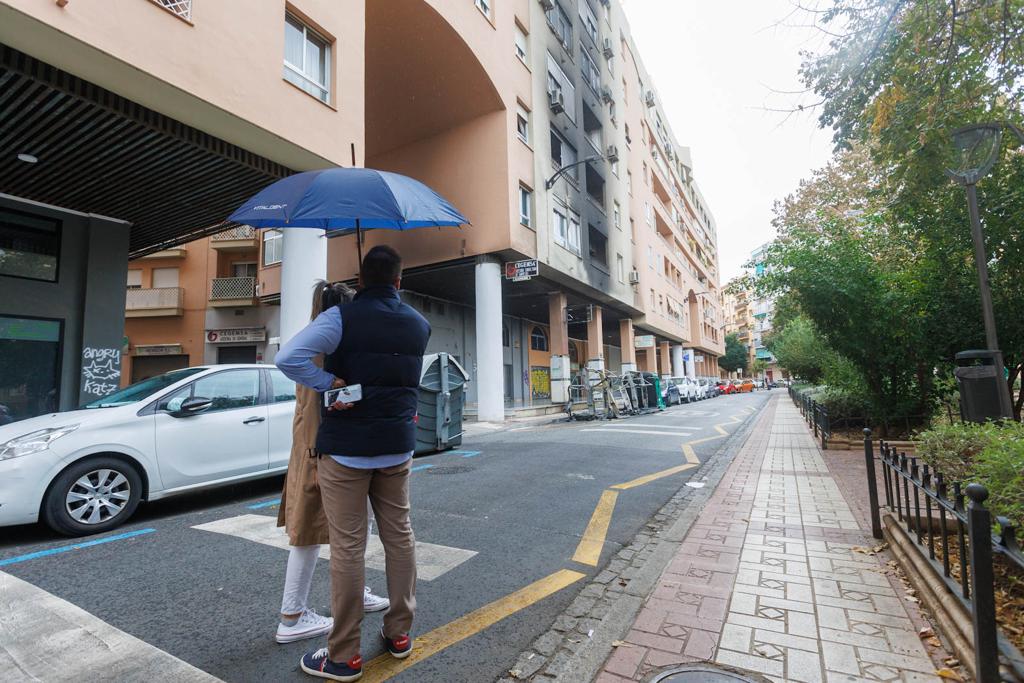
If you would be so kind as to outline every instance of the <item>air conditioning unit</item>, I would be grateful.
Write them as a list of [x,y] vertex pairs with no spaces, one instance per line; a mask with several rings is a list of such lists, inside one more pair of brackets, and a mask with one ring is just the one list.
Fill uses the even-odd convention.
[[656,103],[655,96],[653,91],[649,90],[645,92],[644,100],[647,107],[654,107]]
[[549,105],[552,112],[556,114],[565,112],[563,91],[559,90],[550,90],[548,93]]
[[619,160],[619,156],[617,146],[611,144],[607,149],[606,158],[609,162],[614,163]]
[[603,54],[606,59],[611,59],[614,55],[614,49],[612,39],[609,37],[605,37],[603,40]]
[[608,103],[613,100],[613,94],[611,88],[604,84],[601,88],[601,95],[604,102]]
[[554,0],[540,0],[540,4],[544,11],[549,11],[554,10],[555,6]]
[[640,281],[639,271],[635,270],[630,271],[628,276],[628,280],[630,285],[638,285]]
[[658,149],[652,146],[651,153],[652,158],[656,160],[660,157]]

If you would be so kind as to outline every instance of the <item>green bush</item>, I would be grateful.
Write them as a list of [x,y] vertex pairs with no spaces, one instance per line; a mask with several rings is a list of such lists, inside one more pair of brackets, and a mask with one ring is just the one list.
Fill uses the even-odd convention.
[[945,476],[948,482],[959,481],[965,484],[976,482],[985,486],[990,494],[989,504],[994,514],[1005,516],[1018,525],[1024,524],[1024,424],[1008,422],[1003,424],[989,423],[984,424],[964,423],[940,426],[923,432],[919,435],[918,456]]

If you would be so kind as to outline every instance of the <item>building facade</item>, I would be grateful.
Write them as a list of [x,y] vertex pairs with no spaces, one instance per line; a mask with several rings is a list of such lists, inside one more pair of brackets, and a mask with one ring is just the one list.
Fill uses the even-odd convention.
[[[748,357],[747,374],[772,381],[782,379],[786,374],[768,348],[767,342],[772,330],[772,318],[774,311],[774,299],[767,297],[759,297],[753,289],[741,288],[738,279],[730,282],[723,291],[721,300],[726,322],[725,329],[727,334],[736,333],[738,341],[746,347]],[[755,279],[763,275],[766,267],[764,261],[767,243],[752,252],[749,264],[753,270],[751,274]],[[758,372],[753,371],[755,367],[759,368]],[[731,374],[738,377],[738,373]]]
[[[281,264],[288,259],[282,234],[223,223],[230,211],[267,183],[295,172],[333,166],[364,166],[404,173],[430,185],[468,216],[472,226],[365,234],[363,249],[386,242],[404,254],[404,294],[433,324],[430,352],[449,351],[471,374],[469,402],[483,406],[535,406],[564,401],[578,368],[643,369],[665,375],[715,375],[723,346],[716,226],[698,186],[691,156],[672,130],[619,3],[611,0],[300,0],[251,3],[240,0],[127,0],[112,4],[1,0],[0,19],[4,74],[17,86],[2,104],[22,152],[39,162],[0,161],[0,193],[19,210],[106,217],[119,227],[130,264],[107,271],[103,300],[124,299],[124,334],[102,343],[119,351],[117,374],[106,383],[124,383],[181,364],[272,360],[280,341]],[[352,281],[357,271],[354,236],[327,241],[328,278]],[[504,278],[506,263],[537,260],[531,278]],[[64,329],[81,327],[89,306],[77,304]],[[6,301],[0,315],[28,317],[29,307]],[[83,336],[64,333],[62,349],[84,347]],[[102,256],[88,251],[80,267],[90,273]],[[59,407],[76,405],[66,381]],[[76,131],[62,142],[53,131]],[[82,363],[65,359],[71,375]],[[55,295],[43,285],[36,297]]]

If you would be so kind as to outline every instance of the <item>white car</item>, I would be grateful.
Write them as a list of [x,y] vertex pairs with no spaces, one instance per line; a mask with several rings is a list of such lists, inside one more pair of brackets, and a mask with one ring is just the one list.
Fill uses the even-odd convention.
[[296,385],[271,365],[220,365],[177,370],[139,382],[76,410],[35,417],[0,427],[0,526],[32,523],[41,520],[56,531],[68,535],[84,535],[108,531],[129,519],[141,500],[152,501],[181,493],[283,473],[289,461]]
[[696,400],[695,386],[692,380],[686,377],[674,377],[670,380],[677,386],[679,394],[679,399],[680,403],[689,403]]

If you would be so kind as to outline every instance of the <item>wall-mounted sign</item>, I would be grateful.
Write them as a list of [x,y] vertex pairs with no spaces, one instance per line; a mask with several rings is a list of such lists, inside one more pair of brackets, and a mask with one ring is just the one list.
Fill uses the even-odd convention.
[[505,278],[516,282],[528,280],[539,275],[539,262],[535,259],[512,262],[505,263]]
[[160,345],[136,345],[134,348],[134,356],[183,355],[181,344],[162,344]]
[[654,335],[643,335],[634,337],[634,348],[654,348],[655,344],[655,339]]
[[263,342],[266,338],[266,332],[265,328],[234,328],[230,329],[208,330],[207,335],[207,341],[211,343]]
[[703,363],[705,359],[703,355],[699,355],[695,354],[694,357],[694,361],[698,363]]

